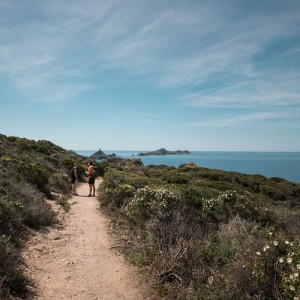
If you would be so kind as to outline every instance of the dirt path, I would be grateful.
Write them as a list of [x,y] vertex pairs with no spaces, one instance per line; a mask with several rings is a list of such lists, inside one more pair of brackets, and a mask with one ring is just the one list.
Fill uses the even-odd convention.
[[[99,209],[99,203],[95,197],[85,197],[88,193],[88,184],[82,184],[78,189],[79,196],[75,196],[69,201],[72,205],[69,213],[61,214],[61,225],[54,228],[50,228],[48,232],[38,233],[30,240],[24,254],[30,276],[35,281],[37,294],[34,299],[69,299],[87,300],[92,299],[110,300],[117,299],[147,299],[140,291],[139,276],[134,268],[129,266],[113,247],[113,242],[109,234],[109,222]],[[96,187],[100,185],[100,180],[96,180]]]

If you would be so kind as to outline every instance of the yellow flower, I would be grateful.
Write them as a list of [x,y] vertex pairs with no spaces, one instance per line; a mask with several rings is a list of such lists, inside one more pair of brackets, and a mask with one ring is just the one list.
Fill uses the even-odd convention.
[[12,158],[5,156],[4,156],[0,158],[2,159],[0,160],[6,161],[10,161]]

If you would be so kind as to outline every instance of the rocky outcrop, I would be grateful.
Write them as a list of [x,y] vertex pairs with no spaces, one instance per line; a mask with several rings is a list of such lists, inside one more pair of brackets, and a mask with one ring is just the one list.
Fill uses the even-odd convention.
[[95,152],[95,153],[90,156],[89,157],[89,158],[99,160],[108,158],[112,157],[116,157],[116,154],[115,153],[109,154],[105,154],[99,147],[99,150]]
[[164,148],[160,148],[160,149],[154,151],[146,152],[139,153],[137,156],[141,156],[156,155],[177,155],[188,154],[192,154],[187,150],[185,150],[169,151]]

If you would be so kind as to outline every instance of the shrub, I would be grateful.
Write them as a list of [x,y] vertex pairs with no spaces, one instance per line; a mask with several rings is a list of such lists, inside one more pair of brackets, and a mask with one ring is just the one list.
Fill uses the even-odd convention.
[[20,168],[20,171],[28,182],[36,186],[39,190],[47,195],[50,195],[49,186],[48,187],[49,179],[49,175],[47,171],[41,166],[40,165],[23,163],[22,164]]
[[206,187],[195,186],[191,186],[183,190],[183,198],[184,198],[187,205],[192,206],[197,209],[202,209],[203,205],[203,200],[205,199],[209,199],[218,195],[220,195],[218,191],[214,189]]
[[101,185],[100,190],[101,198],[100,200],[102,205],[107,206],[109,205],[110,208],[115,209],[120,208],[127,199],[133,197],[135,190],[144,186],[147,184],[147,179],[136,174],[127,173],[122,171],[109,171],[105,174],[104,181]]
[[300,242],[287,241],[282,235],[276,236],[276,235],[266,243],[261,251],[257,251],[252,263],[253,273],[252,279],[257,287],[256,294],[262,297],[272,297],[276,299],[294,299],[300,296]]
[[18,254],[13,245],[10,241],[9,237],[4,235],[0,235],[0,299],[9,299],[11,294],[24,298],[28,292],[27,285],[29,282],[28,278],[23,274],[19,267],[22,262],[21,258]]
[[231,209],[233,214],[239,214],[241,217],[250,221],[255,221],[259,223],[264,226],[275,225],[273,224],[278,223],[278,217],[276,221],[276,216],[273,210],[270,205],[269,201],[263,197],[258,195],[252,195],[246,192],[246,195],[240,195],[237,197],[235,202]]
[[14,201],[10,200],[7,196],[4,196],[0,197],[0,235],[12,236],[16,242],[20,237],[20,233],[22,230],[23,222],[23,218],[21,210],[22,208],[22,204],[18,201]]
[[173,191],[164,187],[153,187],[147,186],[143,188],[140,188],[136,191],[132,200],[127,204],[126,209],[126,213],[129,219],[133,222],[137,224],[142,225],[148,220],[152,217],[160,218],[168,216],[169,208],[169,204],[170,204],[178,199],[177,194]]

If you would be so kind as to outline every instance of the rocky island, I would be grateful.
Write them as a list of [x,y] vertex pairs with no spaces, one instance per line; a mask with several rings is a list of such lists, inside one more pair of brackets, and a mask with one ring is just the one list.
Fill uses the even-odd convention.
[[186,154],[190,154],[192,153],[187,150],[183,150],[169,151],[164,148],[160,148],[160,149],[154,151],[146,152],[142,152],[136,155],[139,156],[157,155],[179,155]]
[[115,153],[109,154],[105,154],[99,147],[99,150],[95,152],[95,153],[90,156],[89,157],[89,158],[98,160],[103,159],[104,159],[112,157],[116,157],[116,154]]

